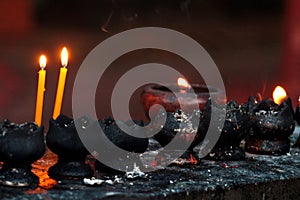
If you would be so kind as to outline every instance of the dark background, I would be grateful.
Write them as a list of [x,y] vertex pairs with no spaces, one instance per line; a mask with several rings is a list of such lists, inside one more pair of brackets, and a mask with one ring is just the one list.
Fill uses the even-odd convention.
[[[73,83],[78,69],[84,58],[94,47],[107,38],[117,33],[137,27],[152,26],[169,28],[177,30],[186,34],[198,41],[209,53],[219,68],[223,78],[229,100],[234,99],[241,103],[246,101],[249,96],[261,92],[264,97],[271,97],[272,91],[277,84],[284,86],[294,102],[294,107],[298,96],[297,81],[297,72],[299,72],[299,63],[295,65],[288,64],[285,54],[288,50],[285,46],[289,37],[290,26],[287,19],[289,15],[288,2],[293,2],[296,6],[295,0],[217,0],[102,0],[90,0],[86,1],[72,0],[1,0],[0,5],[0,119],[8,118],[19,123],[34,120],[38,64],[38,58],[41,53],[45,53],[48,57],[46,91],[45,96],[43,120],[46,126],[52,113],[60,64],[59,55],[61,47],[67,46],[70,52],[70,62],[62,112],[71,116],[71,100]],[[100,82],[96,100],[97,111],[100,118],[110,115],[109,100],[113,85],[123,73],[135,65],[154,61],[166,64],[179,70],[189,79],[190,83],[201,83],[201,77],[197,76],[190,70],[188,64],[175,56],[165,52],[155,51],[138,52],[123,56],[112,64],[104,77]],[[144,112],[139,103],[139,90],[132,98],[131,112],[134,118],[144,118]]]

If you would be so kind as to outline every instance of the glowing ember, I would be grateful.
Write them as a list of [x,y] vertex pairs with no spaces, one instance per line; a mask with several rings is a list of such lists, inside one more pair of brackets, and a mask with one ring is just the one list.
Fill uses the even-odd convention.
[[180,76],[177,80],[177,83],[179,87],[187,89],[190,88],[190,85],[187,81],[187,80],[181,77]]
[[285,100],[286,100],[287,96],[287,94],[285,90],[280,86],[278,86],[274,89],[273,94],[273,99],[275,103],[279,105]]
[[225,163],[223,163],[220,165],[224,168],[238,168],[238,166],[236,165],[229,165]]
[[151,167],[156,167],[158,164],[159,163],[155,160],[151,162]]
[[197,165],[198,163],[198,161],[191,153],[190,156],[189,162],[192,164]]
[[182,166],[189,165],[197,165],[199,161],[197,159],[194,155],[193,156],[191,152],[188,156],[187,154],[188,157],[183,158],[185,157],[178,158],[172,161],[171,164],[172,165]]

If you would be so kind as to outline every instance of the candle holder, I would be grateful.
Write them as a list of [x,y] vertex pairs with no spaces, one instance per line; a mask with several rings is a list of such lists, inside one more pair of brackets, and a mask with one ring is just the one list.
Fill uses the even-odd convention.
[[[199,144],[205,137],[200,133],[196,127],[196,122],[200,122],[201,111],[198,109],[189,114],[186,113],[181,110],[176,110],[173,112],[167,112],[167,113],[160,111],[154,120],[152,129],[158,129],[162,120],[166,117],[166,121],[163,127],[158,133],[154,135],[154,139],[158,141],[158,142],[163,148],[170,143],[174,138],[176,134],[180,134],[180,137],[178,137],[176,142],[184,147],[189,146],[187,150],[186,149],[182,149],[178,146],[173,148],[171,147],[168,151],[164,151],[164,153],[172,155],[175,152],[179,150],[184,150],[185,152],[178,158],[174,160],[169,160],[171,165],[180,165],[199,164],[199,159],[197,153],[193,150],[195,146]],[[161,155],[161,153],[159,153],[156,158],[158,164],[165,162],[163,159],[171,158],[172,156],[165,155]]]
[[[113,164],[114,168],[109,167],[102,163],[97,160],[95,163],[95,168],[99,173],[110,174],[122,174],[124,173],[118,166],[122,165],[122,163],[127,162],[127,163],[132,161],[136,162],[135,164],[141,169],[143,169],[143,165],[138,156],[131,154],[131,152],[138,153],[144,153],[147,149],[149,142],[148,137],[147,139],[146,134],[144,138],[139,138],[129,135],[121,130],[119,127],[124,125],[131,126],[144,126],[143,121],[133,120],[134,123],[118,121],[118,126],[114,119],[110,117],[103,120],[104,121],[99,120],[99,123],[104,132],[105,136],[115,145],[129,153],[120,158],[112,157],[110,162]],[[108,147],[105,153],[113,155],[113,154]],[[132,166],[127,166],[129,171],[134,169],[134,165]],[[99,152],[99,156],[101,159],[101,152]]]
[[44,133],[43,134],[44,127],[39,127],[34,123],[25,123],[20,125],[13,123],[8,120],[4,120],[0,125],[0,161],[4,162],[2,169],[0,171],[0,184],[8,186],[21,187],[35,187],[39,184],[39,179],[36,175],[31,172],[31,164],[37,160],[42,157],[45,152]]
[[89,165],[85,163],[86,157],[89,153],[81,141],[75,126],[74,120],[66,116],[61,114],[56,120],[50,119],[49,124],[49,129],[46,138],[47,145],[51,151],[58,155],[58,160],[56,164],[49,168],[49,174],[51,178],[58,179],[74,179],[86,177],[89,177],[93,175],[93,171]]
[[250,113],[255,120],[251,130],[252,132],[251,136],[247,139],[245,144],[245,148],[247,152],[256,154],[275,155],[284,155],[289,152],[290,148],[290,142],[289,137],[293,132],[295,127],[294,114],[291,102],[289,98],[284,101],[278,106],[274,101],[270,99],[266,99],[259,101],[254,98],[251,98],[248,103],[252,109],[252,112]]
[[[182,109],[176,96],[172,93],[171,88],[174,92],[178,92],[182,97],[182,105],[187,109],[194,108],[194,105],[199,105],[199,109],[202,109],[210,96],[214,96],[218,103],[225,103],[225,96],[223,91],[217,88],[212,87],[204,85],[192,84],[190,88],[184,89],[184,91],[177,85],[173,84],[167,85],[167,87],[156,84],[152,84],[145,87],[141,95],[141,101],[143,105],[145,112],[148,114],[150,107],[155,104],[159,104],[163,106],[167,112],[174,112],[175,110]],[[195,94],[197,95],[196,101],[192,92],[191,88],[193,89]]]
[[212,106],[213,103],[216,109],[215,111],[217,116],[222,116],[226,111],[226,115],[223,128],[220,137],[218,141],[214,147],[211,151],[205,158],[211,160],[219,160],[226,161],[230,160],[233,161],[245,159],[245,150],[240,147],[241,141],[246,138],[249,134],[249,130],[253,122],[253,121],[248,114],[248,107],[244,105],[240,107],[237,102],[233,100],[227,103],[225,108],[222,109],[220,106],[211,100],[209,100],[205,106],[203,110],[203,116],[199,126],[204,127],[204,134],[206,134],[209,123],[211,119]]

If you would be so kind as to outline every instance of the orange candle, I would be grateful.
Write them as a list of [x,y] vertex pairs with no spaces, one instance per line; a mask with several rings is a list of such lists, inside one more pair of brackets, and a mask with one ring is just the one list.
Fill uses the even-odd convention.
[[40,68],[41,68],[38,73],[39,75],[38,80],[38,84],[36,102],[36,108],[35,117],[35,121],[38,126],[41,126],[42,118],[43,103],[44,97],[45,87],[46,71],[45,69],[47,60],[45,55],[41,55],[39,60]]
[[53,114],[53,119],[55,119],[60,115],[61,111],[63,97],[65,84],[67,73],[67,67],[66,69],[68,62],[68,52],[66,47],[64,47],[61,52],[61,61],[62,67],[60,68],[60,72],[57,89],[55,102]]

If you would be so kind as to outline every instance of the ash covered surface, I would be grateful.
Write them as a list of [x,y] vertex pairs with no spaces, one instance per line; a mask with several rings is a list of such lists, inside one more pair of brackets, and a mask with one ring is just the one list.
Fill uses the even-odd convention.
[[300,148],[292,148],[290,153],[284,156],[271,156],[253,155],[247,154],[246,160],[242,161],[213,161],[203,160],[197,165],[193,165],[181,167],[177,166],[169,167],[148,173],[146,177],[131,179],[126,178],[126,175],[110,176],[105,176],[102,174],[96,174],[95,178],[104,180],[103,184],[91,186],[83,183],[83,180],[66,180],[57,182],[49,178],[47,174],[47,169],[57,161],[57,156],[48,150],[45,156],[33,164],[33,172],[40,177],[40,183],[39,187],[35,189],[4,187],[0,186],[0,199],[106,199],[176,199],[270,199],[297,199],[300,195]]

